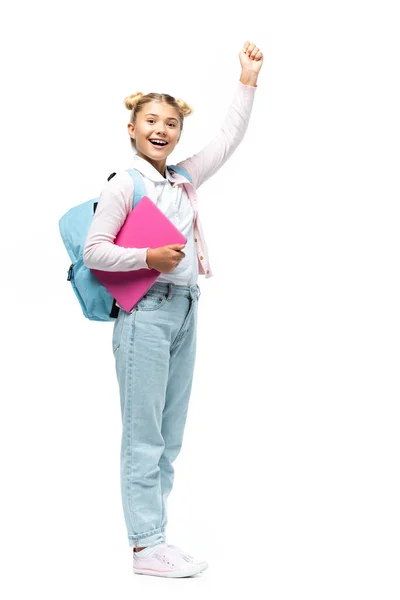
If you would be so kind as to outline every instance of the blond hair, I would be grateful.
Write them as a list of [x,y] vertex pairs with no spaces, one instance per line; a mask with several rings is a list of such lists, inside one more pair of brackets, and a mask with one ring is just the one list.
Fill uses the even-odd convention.
[[[180,129],[182,132],[184,118],[193,113],[193,108],[180,98],[175,98],[168,94],[150,93],[145,95],[141,92],[137,92],[137,93],[127,96],[124,101],[125,107],[131,111],[130,122],[135,126],[137,115],[145,104],[153,101],[160,102],[164,102],[176,109],[179,115]],[[130,137],[130,141],[133,148],[136,150],[135,140]]]

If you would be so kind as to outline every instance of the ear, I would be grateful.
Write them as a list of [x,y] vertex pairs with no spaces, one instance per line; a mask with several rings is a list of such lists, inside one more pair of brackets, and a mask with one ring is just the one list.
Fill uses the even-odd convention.
[[135,127],[130,121],[127,126],[128,132],[131,138],[134,139],[135,139]]

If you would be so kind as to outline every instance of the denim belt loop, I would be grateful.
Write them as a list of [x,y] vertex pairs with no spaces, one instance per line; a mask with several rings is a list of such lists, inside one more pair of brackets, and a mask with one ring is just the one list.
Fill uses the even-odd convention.
[[191,298],[199,300],[198,299],[200,296],[200,289],[198,285],[196,284],[195,284],[190,287]]
[[171,300],[172,294],[172,290],[173,286],[171,282],[169,283],[168,284],[168,294],[167,299],[168,301]]

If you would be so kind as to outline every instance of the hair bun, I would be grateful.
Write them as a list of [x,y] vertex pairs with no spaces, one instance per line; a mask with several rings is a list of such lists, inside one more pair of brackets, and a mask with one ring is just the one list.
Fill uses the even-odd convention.
[[193,113],[193,108],[183,100],[180,98],[176,98],[176,102],[178,105],[184,117],[185,117]]
[[143,95],[143,93],[141,92],[137,92],[137,93],[127,96],[124,101],[125,106],[128,110],[132,110],[137,103]]

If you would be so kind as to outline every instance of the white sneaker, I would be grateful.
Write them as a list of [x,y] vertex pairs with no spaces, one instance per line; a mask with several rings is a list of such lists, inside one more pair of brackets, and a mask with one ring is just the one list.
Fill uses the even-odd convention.
[[137,574],[143,574],[166,577],[185,577],[194,575],[203,571],[208,567],[207,561],[198,561],[178,547],[163,543],[154,546],[150,546],[139,552],[133,552],[133,571]]

